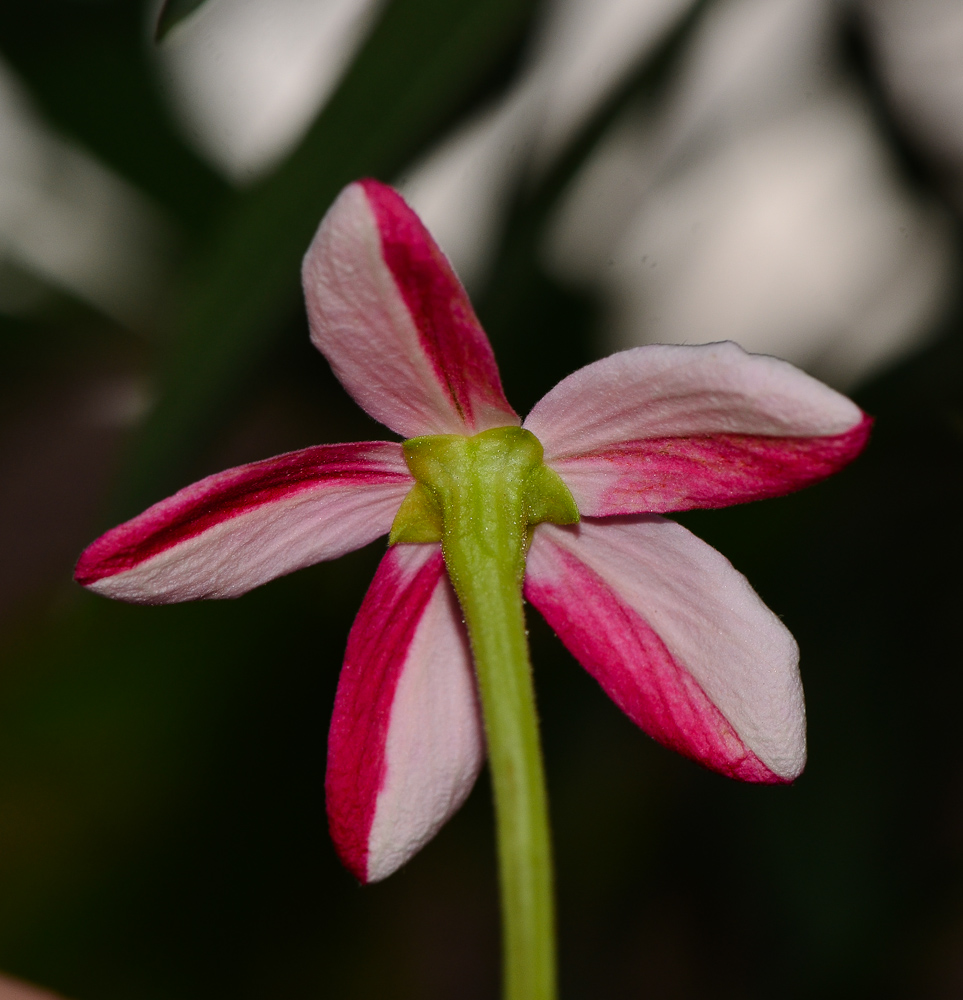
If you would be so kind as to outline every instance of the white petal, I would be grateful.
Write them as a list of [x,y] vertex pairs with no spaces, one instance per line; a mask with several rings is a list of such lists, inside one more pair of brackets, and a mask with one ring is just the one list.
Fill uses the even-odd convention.
[[651,438],[701,436],[721,433],[803,437],[842,434],[863,422],[863,412],[850,400],[785,362],[765,355],[749,355],[732,342],[693,346],[655,345],[623,351],[587,366],[567,377],[537,403],[523,425],[543,443],[547,462],[566,456],[588,453],[625,442]]

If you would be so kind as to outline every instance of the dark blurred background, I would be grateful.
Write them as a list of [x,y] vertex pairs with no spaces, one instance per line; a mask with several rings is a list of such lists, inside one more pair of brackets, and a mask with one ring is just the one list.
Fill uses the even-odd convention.
[[742,787],[668,753],[632,727],[533,615],[531,631],[556,841],[564,998],[952,998],[963,996],[963,694],[960,632],[963,553],[963,350],[959,244],[963,191],[963,9],[957,0],[545,0],[209,0],[153,43],[157,6],[129,0],[6,0],[0,13],[0,969],[81,1000],[295,997],[489,998],[498,995],[498,919],[488,779],[437,839],[387,883],[361,890],[338,863],[327,836],[323,796],[326,733],[344,642],[384,543],[267,585],[236,601],[154,608],[117,605],[81,592],[69,579],[77,554],[96,534],[196,477],[310,443],[380,437],[309,345],[298,285],[299,257],[340,186],[363,174],[400,184],[465,277],[498,355],[509,397],[521,413],[571,369],[630,343],[732,340],[789,359],[848,392],[878,421],[868,452],[837,478],[794,497],[680,518],[734,561],[799,639],[808,706],[810,766],[793,788]]

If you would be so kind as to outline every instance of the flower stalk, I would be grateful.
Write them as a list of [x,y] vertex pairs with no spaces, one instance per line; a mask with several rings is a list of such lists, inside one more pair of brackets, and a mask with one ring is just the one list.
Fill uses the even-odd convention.
[[515,573],[484,552],[469,553],[456,543],[451,548],[454,561],[471,562],[477,569],[477,576],[463,578],[463,586],[456,589],[469,634],[478,681],[495,802],[500,887],[502,903],[504,985],[506,1000],[555,1000],[555,924],[553,878],[547,797],[521,595],[521,583]]
[[450,434],[409,440],[404,448],[408,465],[419,484],[399,513],[390,540],[441,541],[445,562],[465,618],[477,676],[494,792],[503,922],[504,987],[506,1000],[552,1000],[556,997],[555,920],[549,817],[522,597],[526,553],[533,525],[543,522],[572,523],[578,520],[578,509],[561,480],[542,464],[542,446],[529,431],[505,426],[469,438]]

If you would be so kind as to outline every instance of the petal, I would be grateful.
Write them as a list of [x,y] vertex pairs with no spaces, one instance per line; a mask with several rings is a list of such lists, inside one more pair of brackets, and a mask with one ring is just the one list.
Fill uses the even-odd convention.
[[401,502],[413,484],[399,444],[384,441],[311,447],[222,472],[195,483],[100,537],[79,557],[74,579],[90,589],[116,599],[144,603],[165,603],[203,598],[235,597],[275,577],[363,546],[388,531]]
[[63,1000],[59,996],[33,985],[0,973],[0,1000]]
[[485,751],[468,641],[438,545],[401,545],[390,548],[382,561],[350,632],[329,735],[326,792],[331,835],[342,861],[363,883],[377,881],[390,875],[431,839],[468,796],[483,763]]
[[517,425],[520,421],[504,397],[492,349],[451,266],[416,215],[393,189],[370,179],[347,186],[326,214],[305,257],[302,274],[313,343],[323,352],[343,386],[368,413],[404,437],[443,433],[472,434],[498,426]]
[[788,782],[800,773],[805,763],[805,718],[796,644],[788,630],[723,556],[677,524],[652,515],[629,520],[594,522],[586,520],[568,529],[543,524],[537,528],[528,559],[525,593],[573,654],[631,719],[657,740],[718,772],[747,781]]
[[873,421],[865,415],[860,423],[844,433],[819,437],[782,437],[741,434],[721,434],[677,438],[669,437],[629,441],[587,454],[552,460],[551,465],[569,488],[582,515],[593,517],[680,511],[697,508],[714,508],[783,495],[824,479],[844,467],[860,453],[867,442]]
[[871,422],[853,402],[787,363],[767,356],[748,354],[732,342],[697,346],[654,345],[622,352],[585,367],[561,382],[537,404],[524,424],[544,445],[546,462],[563,477],[583,514],[595,516],[714,507],[786,493],[831,474],[856,456],[866,442]]

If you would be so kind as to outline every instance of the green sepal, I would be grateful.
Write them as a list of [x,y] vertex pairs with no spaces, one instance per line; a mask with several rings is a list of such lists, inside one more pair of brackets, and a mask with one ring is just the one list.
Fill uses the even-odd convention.
[[423,543],[440,542],[442,538],[442,511],[431,491],[421,483],[416,483],[403,501],[395,517],[389,536],[389,546],[401,543]]
[[541,465],[531,471],[526,479],[524,498],[527,510],[527,521],[529,526],[547,522],[560,525],[577,523],[580,519],[579,511],[570,491],[555,471],[544,465]]

